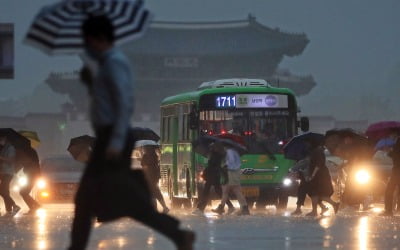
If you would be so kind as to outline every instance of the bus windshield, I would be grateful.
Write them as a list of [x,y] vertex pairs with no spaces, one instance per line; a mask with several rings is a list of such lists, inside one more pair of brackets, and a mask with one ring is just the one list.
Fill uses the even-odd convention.
[[200,112],[200,130],[201,134],[215,135],[218,134],[232,134],[242,136],[250,154],[273,154],[280,153],[281,149],[281,143],[294,135],[295,129],[295,120],[288,110],[253,110],[249,109],[241,110],[209,110]]

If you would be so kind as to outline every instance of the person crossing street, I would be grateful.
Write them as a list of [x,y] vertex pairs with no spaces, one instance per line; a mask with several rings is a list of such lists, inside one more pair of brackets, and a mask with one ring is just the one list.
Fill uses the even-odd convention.
[[250,213],[246,200],[241,191],[240,177],[241,175],[241,162],[239,153],[232,147],[228,146],[226,150],[225,159],[225,164],[224,168],[226,169],[226,174],[224,177],[228,179],[224,181],[222,188],[222,199],[220,204],[217,208],[212,210],[214,212],[219,214],[223,214],[225,205],[227,203],[229,194],[232,193],[234,194],[239,202],[240,206],[240,210],[237,215],[249,215]]
[[[84,171],[75,199],[75,212],[72,224],[70,250],[81,250],[86,248],[88,241],[93,221],[101,208],[95,204],[100,200],[102,205],[110,205],[99,197],[113,192],[109,190],[98,191],[102,186],[98,184],[103,180],[106,182],[119,171],[130,168],[131,155],[134,141],[133,134],[130,129],[130,119],[133,112],[133,77],[130,63],[121,51],[114,46],[114,27],[112,21],[105,15],[91,15],[82,23],[82,32],[87,54],[97,63],[98,71],[92,72],[92,81],[88,83],[91,102],[91,120],[96,136],[92,153]],[[127,203],[134,201],[135,205],[129,216],[158,231],[174,242],[178,250],[192,250],[196,235],[191,231],[179,228],[180,224],[179,220],[165,214],[157,212],[151,201],[151,195],[146,187],[137,186],[141,183],[146,183],[144,176],[127,172],[137,185],[129,197],[121,197],[117,192],[110,197]],[[121,207],[110,207],[116,209],[124,209]],[[111,212],[106,210],[105,215]]]
[[13,177],[15,172],[15,168],[16,150],[14,146],[8,141],[7,136],[1,135],[0,138],[0,144],[2,147],[0,151],[0,196],[3,198],[7,214],[11,215],[15,215],[21,209],[10,196],[10,183]]

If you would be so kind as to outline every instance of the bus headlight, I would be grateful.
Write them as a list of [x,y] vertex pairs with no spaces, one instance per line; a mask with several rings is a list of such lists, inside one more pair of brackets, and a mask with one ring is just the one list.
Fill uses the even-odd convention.
[[364,169],[360,169],[362,170],[358,170],[355,175],[356,181],[361,184],[365,184],[368,183],[371,177],[369,172]]
[[200,172],[198,177],[200,182],[204,182],[205,181],[204,177],[203,173],[204,175],[204,171],[202,171]]
[[283,185],[287,187],[291,185],[292,185],[292,180],[289,178],[284,178],[283,181]]

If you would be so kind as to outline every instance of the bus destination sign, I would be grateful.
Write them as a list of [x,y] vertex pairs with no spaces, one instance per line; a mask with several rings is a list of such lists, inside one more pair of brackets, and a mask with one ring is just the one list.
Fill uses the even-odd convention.
[[265,94],[237,94],[236,97],[237,102],[236,107],[237,108],[288,108],[288,99],[287,95]]
[[266,94],[237,94],[235,95],[221,95],[215,96],[215,104],[217,108],[288,108],[288,95]]

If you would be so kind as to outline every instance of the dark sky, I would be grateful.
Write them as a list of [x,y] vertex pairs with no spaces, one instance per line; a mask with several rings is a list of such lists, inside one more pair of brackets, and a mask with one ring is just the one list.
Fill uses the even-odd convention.
[[[366,117],[370,119],[392,118],[400,120],[400,114],[395,101],[400,90],[400,52],[399,48],[400,40],[400,1],[395,0],[250,0],[147,0],[147,6],[153,11],[156,20],[181,21],[216,21],[245,19],[250,12],[260,23],[273,28],[278,27],[285,32],[305,32],[311,41],[303,54],[298,57],[284,59],[281,66],[297,74],[312,74],[319,85],[309,94],[299,100],[306,114],[316,114],[333,115],[341,119],[356,119]],[[0,22],[16,22],[16,79],[11,81],[1,80],[0,87],[0,98],[17,98],[28,95],[42,82],[50,71],[62,71],[75,69],[80,66],[80,61],[73,57],[47,57],[40,52],[21,43],[30,21],[41,6],[55,1],[49,0],[1,0]],[[387,100],[397,107],[392,110],[384,108]],[[360,103],[360,99],[371,100],[371,103]],[[370,111],[364,107],[369,105],[375,107]]]

